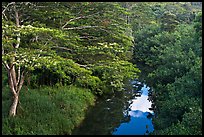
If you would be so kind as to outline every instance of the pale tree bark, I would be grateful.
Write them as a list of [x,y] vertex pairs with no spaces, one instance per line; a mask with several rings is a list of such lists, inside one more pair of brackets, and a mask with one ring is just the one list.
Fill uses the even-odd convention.
[[[10,108],[9,114],[10,116],[14,116],[16,115],[17,107],[19,99],[18,83],[17,82],[16,76],[15,65],[13,65],[13,62],[10,66],[10,69],[8,73],[10,74],[8,74],[9,76],[9,85],[10,89],[13,94],[13,102]],[[17,11],[15,3],[14,2],[14,7],[16,22],[16,27],[19,28],[20,26],[19,21],[20,23],[19,18],[18,11]],[[17,42],[15,46],[14,45],[15,50],[14,48],[15,52],[17,48],[18,48],[20,44],[20,36],[21,35],[17,34]],[[15,57],[14,56],[13,61],[15,61]],[[20,78],[19,74],[18,76],[18,80]]]
[[13,102],[10,108],[9,115],[11,116],[15,116],[16,114],[17,107],[19,99],[19,94],[21,89],[24,82],[25,75],[24,77],[22,74],[20,82],[17,87],[17,89],[14,88],[14,84],[15,84],[13,81],[12,76],[11,78],[11,73],[8,74],[10,74],[9,81],[9,85],[10,89],[13,94]]
[[[8,73],[8,82],[11,93],[12,91],[13,97],[13,101],[10,108],[9,115],[10,116],[14,116],[16,115],[17,107],[19,100],[19,94],[24,82],[25,74],[25,73],[23,70],[21,73],[21,68],[22,67],[18,66],[18,70],[16,72],[16,66],[14,62],[16,61],[15,55],[10,61],[10,62],[3,61],[2,63],[5,67]],[[16,25],[17,29],[20,28],[20,24],[19,15],[18,11],[17,11],[15,2],[12,2],[15,14]],[[14,50],[14,54],[16,54],[16,50],[19,48],[20,42],[20,33],[19,31],[16,35],[16,37],[17,43],[13,45]],[[5,54],[4,52],[1,53]]]
[[19,99],[19,95],[14,95],[13,102],[10,108],[9,115],[11,116],[15,116],[16,115],[16,111]]
[[13,95],[13,102],[10,108],[9,115],[11,116],[15,116],[16,114],[17,107],[19,99],[19,94],[24,82],[25,77],[24,70],[21,74],[20,76],[20,65],[18,71],[18,76],[16,79],[16,72],[14,68],[13,70],[14,65],[11,69],[10,66],[8,70],[7,68],[8,74],[8,80],[10,89]]
[[100,26],[81,26],[79,27],[66,28],[62,28],[65,30],[77,30],[81,29],[94,28],[100,28]]

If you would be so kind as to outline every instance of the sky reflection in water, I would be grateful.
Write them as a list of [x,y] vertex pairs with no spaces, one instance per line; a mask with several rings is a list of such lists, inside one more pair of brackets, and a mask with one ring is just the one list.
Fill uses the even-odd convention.
[[[132,103],[129,107],[128,115],[130,116],[130,121],[125,123],[121,123],[119,127],[118,126],[112,134],[113,135],[146,135],[154,130],[151,118],[152,120],[153,111],[149,110],[150,107],[151,109],[151,104],[152,104],[148,99],[148,91],[150,88],[145,84],[144,84],[140,91],[142,93],[140,97],[136,97],[130,101],[132,101]],[[146,117],[149,116],[151,117]]]

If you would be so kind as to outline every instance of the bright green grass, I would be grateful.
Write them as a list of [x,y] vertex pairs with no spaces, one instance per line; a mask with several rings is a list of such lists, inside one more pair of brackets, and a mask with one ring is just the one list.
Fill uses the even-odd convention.
[[38,89],[34,89],[30,90],[22,89],[20,96],[20,103],[17,110],[17,116],[13,118],[8,117],[9,108],[11,104],[11,94],[8,87],[4,87],[2,93],[2,135],[8,134],[17,135],[21,134],[32,135],[60,135],[71,134],[72,129],[79,124],[84,118],[87,107],[94,104],[95,98],[93,94],[86,89],[83,89],[71,86],[72,87],[63,87],[57,88],[45,87]]

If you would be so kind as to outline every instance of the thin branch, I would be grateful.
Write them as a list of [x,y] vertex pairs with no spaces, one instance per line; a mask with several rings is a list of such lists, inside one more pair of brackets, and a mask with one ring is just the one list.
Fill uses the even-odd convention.
[[76,63],[78,65],[81,67],[89,69],[91,68],[87,67],[87,65],[84,65]]
[[19,96],[19,93],[22,87],[24,82],[25,76],[25,75],[29,72],[25,72],[27,73],[24,75],[24,70],[21,75],[21,79],[18,87],[17,93]]
[[83,36],[78,38],[83,39],[85,39],[89,41],[93,41],[101,39],[99,38],[101,37],[88,36]]
[[4,13],[10,5],[15,4],[15,2],[12,2],[8,4],[2,12],[3,15]]
[[20,4],[25,4],[26,6],[30,4],[31,5],[37,6],[30,2],[20,2]]
[[94,28],[99,28],[101,26],[79,26],[81,27],[76,27],[68,28],[64,28],[64,30],[72,30],[81,29]]
[[[2,55],[4,55],[4,46],[2,44]],[[3,36],[2,35],[2,37],[3,37]]]
[[97,38],[93,36],[82,36],[78,38],[82,39],[86,39],[93,38]]
[[[16,8],[16,5],[14,5],[15,16],[16,22],[16,27],[19,28],[20,26],[19,16],[18,12]],[[17,42],[15,48],[17,49],[19,47],[20,43],[20,34],[18,31],[17,36]]]
[[79,17],[71,19],[65,23],[62,27],[62,29],[65,29],[63,28],[71,22],[71,21],[76,20],[83,18],[86,18],[84,17]]
[[7,21],[8,19],[5,14],[6,13],[2,13],[2,14],[5,18]]
[[2,62],[5,67],[6,67],[7,71],[11,70],[10,69],[9,65],[5,62],[3,60]]
[[85,16],[81,16],[74,18],[71,19],[65,23],[62,27],[63,30],[67,24],[68,25],[71,21],[82,19],[87,18],[91,16],[93,16],[101,12],[98,12],[90,15]]
[[51,38],[47,40],[44,46],[46,46],[50,40],[51,41],[53,38],[52,36]]
[[18,86],[20,79],[20,64],[18,68],[18,73],[17,84]]
[[16,2],[12,2],[10,3],[6,6],[2,12],[2,14],[5,18],[7,21],[8,19],[4,12],[8,9],[9,6],[15,3]]

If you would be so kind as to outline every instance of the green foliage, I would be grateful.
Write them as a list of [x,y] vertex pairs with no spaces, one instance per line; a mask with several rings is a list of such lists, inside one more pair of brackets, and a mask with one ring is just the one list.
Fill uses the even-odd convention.
[[132,3],[129,9],[131,14],[130,15],[130,22],[132,27],[133,33],[134,33],[146,27],[144,26],[155,25],[157,24],[157,21],[155,21],[155,16],[151,13],[153,13],[153,11],[151,7],[151,3],[143,2],[139,2],[141,3]]
[[188,2],[163,2],[161,3],[157,2],[153,2],[151,5],[152,11],[153,9],[153,14],[155,15],[158,20],[160,20],[162,16],[165,12],[169,12],[175,14],[177,18],[177,22],[178,21],[181,23],[191,23],[193,19],[194,20],[195,15],[199,10],[200,12],[200,8],[196,7],[195,7],[191,4]]
[[[177,120],[183,122],[182,118],[187,111],[193,106],[198,107],[200,103],[201,99],[202,92],[201,69],[201,58],[196,55],[191,48],[186,52],[186,46],[183,50],[182,47],[177,45],[177,46],[165,48],[164,53],[158,58],[162,59],[160,66],[156,70],[149,74],[149,79],[157,81],[154,83],[156,92],[160,92],[157,97],[157,102],[155,99],[155,105],[160,104],[158,107],[158,113],[160,116],[156,120],[155,129],[165,129],[157,134],[197,134],[196,131],[190,132],[186,126],[179,125]],[[163,86],[163,88],[167,90],[166,93],[158,88],[157,87],[158,83],[168,86]],[[160,124],[160,127],[157,122],[166,120],[165,125]],[[201,132],[199,128],[196,129],[199,135]],[[173,123],[177,123],[176,126],[172,125]],[[196,120],[191,122],[200,122]],[[171,48],[171,52],[167,49]],[[164,93],[164,96],[159,96]],[[187,129],[182,129],[185,127]],[[162,106],[161,103],[162,101]]]
[[196,15],[195,19],[195,23],[194,27],[197,33],[196,37],[196,41],[202,41],[202,12],[200,12]]
[[202,73],[201,68],[202,62],[201,51],[202,53],[201,44],[201,35],[202,30],[200,27],[202,22],[201,20],[202,14],[199,9],[195,9],[188,3],[171,3],[167,5],[166,3],[158,4],[160,3],[155,3],[150,6],[152,7],[157,20],[162,23],[154,26],[147,24],[147,26],[142,29],[136,31],[133,35],[135,39],[134,53],[133,57],[135,62],[142,62],[153,69],[148,75],[148,81],[155,81],[151,82],[154,89],[153,94],[153,101],[155,106],[155,118],[153,118],[154,130],[152,134],[157,135],[202,135],[202,84],[202,79],[201,81]]
[[39,57],[39,58],[36,62],[37,66],[36,64],[35,69],[33,72],[30,73],[33,73],[31,80],[33,80],[32,84],[42,85],[46,84],[47,85],[54,85],[58,83],[58,84],[63,85],[69,85],[74,83],[76,79],[77,79],[80,77],[91,75],[92,72],[86,69],[79,66],[80,65],[74,62],[74,61],[70,59],[66,59],[62,58],[59,56],[54,56],[52,57],[49,56],[45,57]]
[[169,12],[164,12],[161,18],[161,26],[162,30],[167,31],[172,31],[177,27],[175,26],[179,24],[179,23],[176,18],[176,15]]
[[[28,79],[31,79],[26,83],[30,83],[33,88],[43,85],[69,85],[73,84],[79,86],[89,88],[93,90],[93,92],[101,92],[106,85],[104,84],[111,84],[106,82],[99,77],[95,76],[87,66],[96,66],[99,61],[107,61],[112,62],[116,60],[122,60],[130,61],[132,53],[131,48],[133,38],[125,33],[131,26],[125,22],[125,16],[130,13],[118,3],[113,3],[101,2],[97,3],[87,2],[76,2],[72,3],[68,2],[53,2],[47,3],[31,2],[25,3],[16,2],[16,3],[3,3],[3,9],[5,9],[2,26],[3,30],[3,45],[5,53],[3,56],[3,61],[10,63],[12,63],[17,66],[21,66],[21,71],[26,69],[29,73]],[[117,77],[121,79],[113,84],[115,88],[121,90],[125,74],[122,74]],[[20,27],[15,27],[15,16],[10,16],[15,12],[14,5],[21,16],[19,19],[20,23]],[[18,31],[21,41],[18,49],[13,48],[13,43],[15,43],[17,34]],[[8,4],[12,5],[7,9]],[[115,75],[114,81],[117,79]],[[118,67],[114,69],[120,69]]]
[[4,90],[3,95],[3,99],[2,101],[4,105],[2,113],[3,117],[2,134],[13,135],[61,135],[70,134],[74,127],[80,124],[80,123],[84,118],[86,109],[90,106],[94,104],[95,96],[88,90],[75,87],[63,87],[57,88],[45,87],[38,89],[30,89],[27,92],[25,88],[21,93],[20,103],[17,110],[18,114],[16,117],[8,117],[9,102],[10,98],[8,99],[10,93]]
[[175,125],[174,123],[169,127],[163,130],[157,130],[153,133],[156,135],[202,135],[202,123],[199,121],[202,121],[202,109],[198,107],[191,107],[189,112],[187,112],[183,115],[182,122],[178,121]]
[[134,67],[133,64],[126,61],[115,60],[114,62],[106,61],[102,61],[98,63],[92,68],[93,74],[94,75],[99,77],[103,83],[103,88],[104,88],[103,92],[111,91],[110,90],[110,88],[113,92],[118,91],[122,91],[122,90],[124,86],[124,81],[128,79],[133,79],[138,77],[138,73],[141,71],[139,69]]
[[150,25],[148,26],[143,29],[139,31],[135,31],[133,34],[133,35],[135,39],[134,41],[135,41],[133,52],[133,59],[136,60],[140,61],[141,62],[147,62],[152,55],[152,52],[150,50],[151,47],[155,45],[156,45],[160,44],[158,42],[154,42],[153,40],[155,35],[158,34],[160,29],[158,25]]
[[[24,71],[29,72],[26,78],[26,84],[33,88],[22,92],[20,98],[20,105],[18,109],[17,117],[13,118],[7,117],[8,108],[10,103],[9,94],[3,93],[3,127],[2,134],[70,134],[72,129],[82,121],[87,106],[92,104],[94,100],[92,93],[96,95],[101,95],[113,93],[123,90],[125,80],[137,78],[140,71],[136,66],[129,62],[133,56],[133,62],[141,62],[154,69],[148,76],[148,80],[154,81],[154,101],[157,107],[155,111],[158,117],[153,120],[155,124],[155,134],[202,134],[201,129],[201,99],[202,91],[201,71],[202,13],[199,7],[192,3],[186,2],[157,3],[157,2],[148,3],[92,2],[48,2],[2,2],[2,58],[3,64],[14,64],[17,73],[17,68],[20,67],[20,72]],[[6,74],[3,69],[3,77],[4,91],[8,90]],[[19,18],[20,26],[16,26],[16,16],[15,12],[19,13]],[[46,85],[58,88],[43,87]],[[70,85],[73,85],[82,88],[76,88]],[[19,44],[18,48],[15,47]]]
[[88,65],[85,67],[90,69],[88,70],[82,67],[71,60],[61,58],[61,57],[56,56],[52,58],[48,56],[47,58],[43,57],[43,61],[41,63],[41,56],[36,62],[36,64],[40,64],[35,66],[35,70],[30,74],[34,74],[30,77],[30,82],[32,87],[35,88],[41,85],[69,85],[73,84],[82,87],[91,89],[94,93],[98,94],[102,94],[106,92],[108,92],[112,90],[116,91],[120,91],[122,90],[124,86],[124,82],[126,79],[133,78],[137,77],[140,70],[133,66],[133,64],[126,61],[119,61],[115,60],[115,62],[107,61],[101,61],[94,65]]
[[104,93],[102,91],[102,86],[101,88],[102,82],[99,78],[95,76],[88,75],[86,76],[81,76],[76,79],[76,85],[82,87],[86,88],[91,89],[92,92],[96,94],[100,94]]

